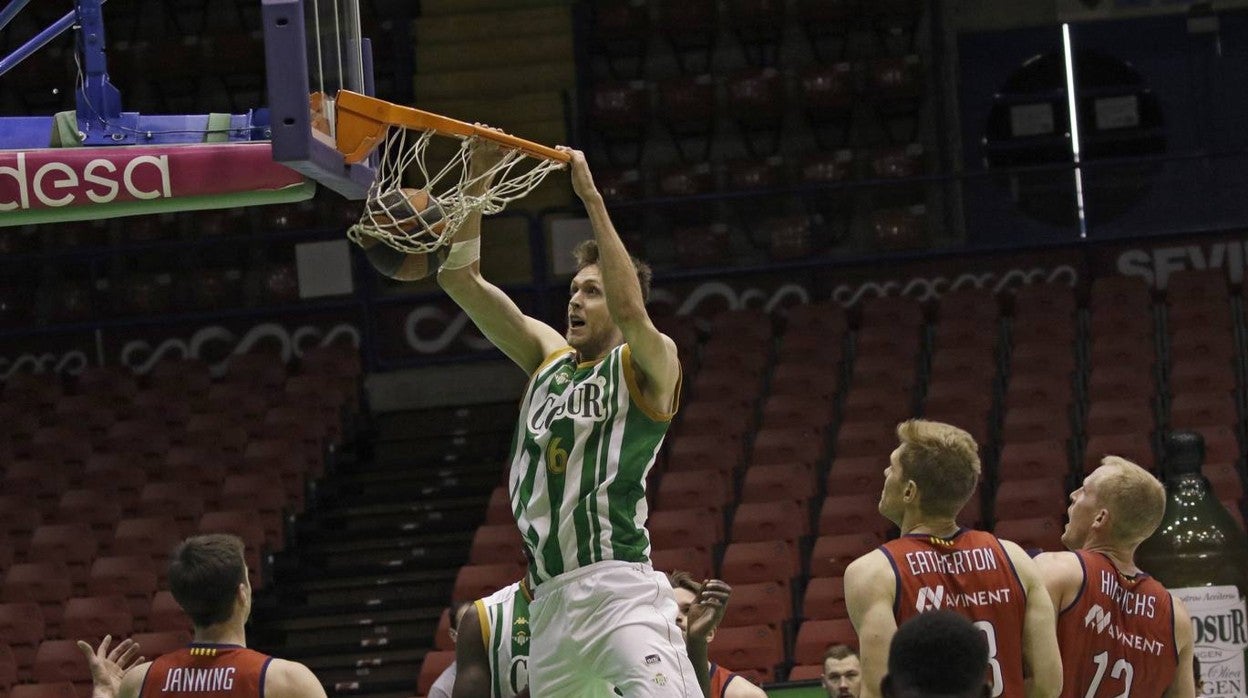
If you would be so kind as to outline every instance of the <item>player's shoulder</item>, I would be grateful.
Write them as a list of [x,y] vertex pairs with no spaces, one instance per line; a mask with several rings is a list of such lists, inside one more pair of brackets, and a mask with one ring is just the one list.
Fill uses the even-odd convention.
[[313,672],[304,663],[272,657],[267,666],[264,681],[264,692],[267,698],[290,698],[306,696],[316,698],[326,696],[324,688]]
[[139,695],[147,675],[154,662],[149,661],[134,666],[127,670],[123,676],[118,694],[119,698],[125,698],[136,697]]
[[735,673],[734,676],[727,685],[724,691],[724,698],[766,698],[767,694],[762,689],[751,682],[743,676]]
[[860,556],[851,562],[846,568],[844,578],[846,585],[857,584],[867,585],[895,579],[895,572],[892,564],[888,557],[882,549],[878,548]]

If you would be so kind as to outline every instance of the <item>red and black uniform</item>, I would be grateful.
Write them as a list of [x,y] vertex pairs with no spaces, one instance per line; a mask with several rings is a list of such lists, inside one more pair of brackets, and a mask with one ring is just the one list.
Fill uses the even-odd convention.
[[1120,572],[1108,557],[1100,553],[1075,551],[1083,568],[1083,582],[1075,600],[1058,614],[1057,633],[1064,668],[1063,697],[1107,698],[1129,693],[1134,698],[1161,697],[1174,680],[1178,663],[1178,649],[1175,643],[1173,599],[1161,583],[1144,573],[1129,577]]
[[725,698],[728,685],[733,679],[738,678],[738,674],[730,671],[714,663],[710,663],[710,698]]
[[923,534],[909,534],[880,547],[893,566],[896,579],[894,615],[898,625],[923,612],[941,609],[954,610],[976,624],[987,636],[993,682],[992,696],[1021,697],[1026,696],[1023,672],[1023,630],[1026,611],[1026,594],[1012,562],[999,540],[989,533],[960,528],[952,537],[945,539]]
[[186,648],[163,655],[154,660],[146,673],[140,693],[140,698],[166,697],[175,698],[263,698],[265,675],[271,657],[238,645],[194,643]]

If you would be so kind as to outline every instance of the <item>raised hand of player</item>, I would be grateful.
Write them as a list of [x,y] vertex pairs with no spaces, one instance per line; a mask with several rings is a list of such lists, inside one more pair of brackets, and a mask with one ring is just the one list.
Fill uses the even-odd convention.
[[123,640],[110,650],[111,635],[107,635],[101,642],[98,648],[93,648],[85,641],[78,641],[77,645],[85,655],[91,672],[94,687],[93,698],[113,697],[117,695],[125,672],[132,667],[143,662],[145,658],[139,655],[140,646],[129,638]]
[[687,616],[687,635],[690,640],[707,641],[723,619],[731,593],[731,588],[726,582],[716,579],[703,581],[702,591],[690,607]]
[[585,157],[582,151],[559,145],[557,149],[570,155],[571,159],[570,163],[573,188],[575,192],[582,200],[597,194],[592,175]]
[[[501,145],[495,141],[478,136],[474,138],[471,148],[469,162],[471,175],[475,177],[487,172],[497,164],[504,156]],[[494,128],[482,123],[473,123],[476,128],[499,133],[505,133],[500,129]]]

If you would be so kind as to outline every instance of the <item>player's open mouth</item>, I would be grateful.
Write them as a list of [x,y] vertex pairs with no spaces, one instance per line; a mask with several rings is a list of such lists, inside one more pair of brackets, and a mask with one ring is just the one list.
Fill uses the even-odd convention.
[[574,316],[569,316],[568,323],[570,328],[576,329],[584,326],[586,322],[582,319]]

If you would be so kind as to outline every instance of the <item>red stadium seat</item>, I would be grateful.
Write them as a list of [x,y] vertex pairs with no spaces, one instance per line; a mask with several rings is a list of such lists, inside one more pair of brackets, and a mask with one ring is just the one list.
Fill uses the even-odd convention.
[[158,575],[151,557],[145,555],[100,557],[92,564],[87,589],[91,596],[103,596],[116,594],[124,596],[128,602],[131,614],[140,625],[145,622],[149,611],[152,597],[157,590]]
[[138,393],[138,384],[133,373],[127,368],[115,366],[97,366],[85,369],[78,377],[78,389],[82,394],[94,395],[111,399],[119,403],[127,401]]
[[1195,393],[1211,393],[1227,389],[1236,384],[1235,369],[1232,362],[1208,361],[1202,358],[1194,358],[1190,360],[1183,360],[1176,357],[1169,374],[1169,382],[1172,393],[1176,395]]
[[1070,471],[1070,456],[1065,442],[1054,440],[1024,442],[1006,442],[1002,450],[999,461],[997,478],[999,482],[1022,480],[1037,477],[1052,477],[1059,480]]
[[1173,304],[1198,300],[1225,299],[1229,294],[1229,286],[1225,270],[1219,269],[1185,269],[1170,273],[1164,284],[1167,302]]
[[825,456],[824,423],[803,425],[799,423],[786,428],[762,429],[755,436],[749,460],[751,466],[786,464],[798,464],[813,469],[817,468]]
[[997,491],[994,510],[998,519],[1006,513],[1011,518],[1036,518],[1054,516],[1060,517],[1066,506],[1066,493],[1061,481],[1050,478],[1031,479],[1002,482]]
[[1008,446],[1009,444],[1049,440],[1064,442],[1069,439],[1071,432],[1070,416],[1066,409],[1052,409],[1048,407],[1029,407],[1021,405],[1012,408],[1006,413],[1001,435],[1001,441]]
[[184,483],[170,482],[153,482],[144,486],[135,512],[139,518],[163,517],[172,513],[176,522],[179,537],[190,535],[196,530],[196,526],[203,513],[205,506],[203,494],[188,488]]
[[91,528],[84,523],[74,524],[43,524],[33,532],[28,557],[32,562],[57,562],[65,565],[76,587],[85,588],[89,567],[100,548]]
[[1206,467],[1213,464],[1221,464],[1234,466],[1239,462],[1241,451],[1240,442],[1233,428],[1225,425],[1217,425],[1215,426],[1202,426],[1188,427],[1202,434],[1205,445],[1205,461]]
[[1119,275],[1119,276],[1106,275],[1097,277],[1091,284],[1089,299],[1089,305],[1094,312],[1103,307],[1108,309],[1123,308],[1143,312],[1152,302],[1152,291],[1147,282],[1140,277]]
[[1073,402],[1073,387],[1070,381],[1056,380],[1048,376],[1017,376],[1010,379],[1006,392],[1005,403],[1007,409],[1021,407],[1038,409],[1043,408],[1055,411],[1065,411]]
[[989,382],[996,375],[997,367],[994,343],[986,342],[980,345],[960,346],[952,346],[936,349],[932,358],[930,381],[932,385],[953,383],[962,378],[983,383]]
[[881,492],[884,482],[883,463],[887,462],[886,457],[869,457],[841,458],[835,460],[827,477],[825,490],[828,496],[859,495],[870,497],[876,496]]
[[810,498],[817,490],[816,470],[799,463],[752,466],[745,471],[745,479],[742,485],[741,503],[789,501],[803,501]]
[[840,382],[840,373],[836,366],[840,359],[839,351],[833,357],[831,352],[826,352],[823,358],[833,363],[826,365],[806,365],[795,363],[778,363],[771,377],[771,393],[773,397],[783,395],[798,395],[822,400],[828,403],[833,403],[838,393]]
[[163,576],[171,553],[182,536],[177,520],[168,515],[160,516],[129,518],[118,521],[115,529],[113,542],[111,549],[115,551],[135,551],[148,554],[159,579]]
[[732,667],[734,671],[752,670],[769,682],[775,675],[775,667],[784,661],[784,647],[782,635],[776,628],[766,625],[752,625],[741,627],[722,627],[716,632],[715,641],[709,644],[708,649],[711,661],[722,666]]
[[1236,350],[1232,332],[1191,331],[1172,336],[1169,354],[1172,360],[1183,362],[1192,361],[1205,364],[1219,362],[1227,363],[1235,359]]
[[515,522],[504,524],[479,526],[474,534],[468,560],[470,564],[485,564],[490,562],[511,560],[519,564],[525,560],[523,541]]
[[883,538],[875,533],[845,533],[843,534],[824,535],[817,538],[811,553],[810,570],[811,577],[842,577],[845,569],[853,560],[875,549],[883,542]]
[[753,411],[737,403],[720,404],[711,400],[701,401],[695,400],[680,410],[679,420],[673,428],[673,437],[680,438],[691,436],[715,436],[740,440],[753,430]]
[[524,573],[524,566],[513,563],[502,564],[468,565],[461,567],[456,577],[452,597],[456,601],[472,601],[486,596],[518,580]]
[[1222,502],[1238,502],[1242,500],[1244,492],[1243,481],[1233,465],[1228,463],[1221,463],[1213,464],[1207,463],[1203,469],[1203,473],[1209,480],[1215,496]]
[[73,683],[69,682],[56,682],[52,683],[21,684],[13,686],[8,695],[9,698],[80,698]]
[[715,80],[709,73],[695,76],[680,76],[662,81],[658,85],[658,100],[663,121],[672,134],[679,137],[697,136],[702,137],[709,135],[713,128],[716,115],[715,100]]
[[601,83],[595,86],[590,98],[590,122],[593,128],[603,134],[612,134],[612,140],[620,139],[629,140],[637,138],[643,134],[650,121],[649,108],[649,95],[645,83],[640,81]]
[[137,465],[151,476],[160,472],[164,456],[170,445],[167,427],[161,422],[148,419],[120,421],[113,425],[105,438],[104,445],[107,451],[131,459],[132,465]]
[[[171,430],[181,430],[190,418],[193,405],[197,404],[198,397],[194,397],[188,394],[167,392],[163,389],[142,391],[134,397],[129,409],[118,415],[127,419],[145,419],[149,417],[163,424]],[[107,429],[101,430],[106,433]]]
[[515,526],[515,521],[507,486],[499,485],[492,492],[487,508],[485,523],[497,525],[508,524]]
[[1089,435],[1104,434],[1138,433],[1145,434],[1151,433],[1155,428],[1155,421],[1152,408],[1149,400],[1137,398],[1095,402],[1089,403],[1086,431]]
[[273,398],[280,397],[287,375],[287,368],[281,356],[271,352],[254,352],[250,353],[231,355],[227,362],[224,381],[246,385]]
[[45,626],[49,631],[55,632],[59,630],[65,600],[71,597],[74,589],[67,569],[64,564],[53,562],[16,563],[5,572],[0,589],[0,599],[6,603],[33,602],[39,604],[43,615]]
[[81,523],[90,527],[100,548],[104,548],[111,542],[113,530],[117,521],[121,518],[122,511],[119,498],[110,492],[91,489],[77,489],[64,492],[59,499],[55,520],[61,523]]
[[26,676],[33,664],[35,653],[39,644],[45,638],[45,623],[40,605],[33,601],[0,603],[0,646],[7,646],[11,648],[18,672]]
[[834,416],[834,405],[822,395],[772,394],[763,405],[760,430],[777,429],[808,428],[821,432],[829,426]]
[[148,630],[152,632],[189,632],[192,627],[191,620],[169,591],[161,590],[154,595],[148,617],[147,624]]
[[878,500],[857,495],[846,495],[840,496],[832,495],[824,500],[820,509],[818,534],[828,535],[865,532],[872,533],[886,533],[893,525],[878,512]]
[[710,436],[700,437],[684,437],[674,441],[668,449],[668,473],[684,471],[714,472],[719,473],[721,477],[733,472],[740,466],[743,458],[741,441]]
[[1029,376],[1044,376],[1053,379],[1069,380],[1076,367],[1075,355],[1070,347],[1060,344],[1016,345],[1010,357],[1010,372],[1014,377]]
[[858,645],[858,638],[850,619],[832,619],[830,620],[808,620],[802,623],[796,636],[794,648],[794,660],[800,664],[811,664],[820,663],[827,647],[833,644],[844,644],[856,649]]
[[285,546],[285,514],[287,497],[280,476],[273,473],[246,475],[233,475],[226,477],[221,487],[221,498],[222,506],[234,506],[239,502],[246,502],[247,506],[252,509],[263,527],[265,535],[265,543],[271,551],[281,551]]
[[453,651],[455,648],[455,641],[450,637],[451,609],[445,607],[439,617],[439,621],[435,632],[434,649],[440,651]]
[[853,422],[853,415],[847,415],[837,434],[834,452],[837,459],[848,457],[875,457],[883,459],[896,448],[898,443],[896,435],[896,422]]
[[153,632],[135,633],[129,637],[140,647],[143,654],[148,660],[153,660],[165,654],[179,650],[190,644],[193,635],[187,631],[164,631],[162,632]]
[[436,680],[455,660],[455,651],[430,651],[425,654],[421,666],[416,687],[417,696],[424,696],[428,694],[430,688]]
[[665,474],[659,484],[657,510],[664,511],[687,508],[692,504],[705,509],[720,512],[735,499],[731,482],[723,479],[708,478],[705,471],[677,471]]
[[1036,283],[1019,287],[1012,298],[1013,313],[1016,318],[1029,316],[1040,317],[1070,317],[1075,313],[1077,305],[1073,289],[1069,284],[1055,283]]
[[[54,683],[66,681],[75,684],[76,691],[83,695],[82,688],[89,688],[91,681],[90,670],[75,640],[46,640],[39,645],[32,669],[32,676],[37,683]],[[85,695],[90,695],[88,690]]]
[[680,570],[688,571],[695,579],[707,579],[714,575],[711,551],[699,549],[692,547],[682,547],[665,549],[657,548],[651,551],[651,559],[654,569],[665,572]]
[[1062,518],[1057,515],[1031,518],[1012,518],[1002,519],[998,517],[993,533],[1000,538],[1015,542],[1026,550],[1040,550],[1048,552],[1061,551],[1066,549],[1061,541],[1063,530]]
[[774,541],[731,543],[726,548],[721,566],[721,576],[725,579],[731,579],[736,584],[767,582],[773,581],[787,587],[791,581],[800,571],[798,552],[792,542],[781,540]]
[[16,659],[10,647],[0,643],[0,695],[6,693],[18,680],[18,668]]
[[1142,371],[1136,366],[1104,366],[1096,368],[1091,372],[1088,383],[1088,400],[1095,402],[1118,401],[1132,401],[1147,407],[1156,392],[1156,385],[1151,371],[1147,370]]
[[61,625],[61,633],[64,637],[85,640],[92,644],[96,643],[106,635],[117,637],[127,637],[134,631],[134,621],[127,599],[119,593],[114,595],[70,598],[66,603],[65,610]]
[[809,514],[806,504],[806,499],[799,501],[778,501],[751,503],[743,503],[738,506],[734,515],[730,541],[735,542],[752,542],[778,540],[795,541],[809,533]]
[[1086,445],[1084,460],[1084,473],[1089,473],[1100,465],[1101,459],[1107,455],[1116,455],[1127,459],[1149,470],[1154,470],[1155,463],[1152,444],[1147,433],[1135,434],[1096,435],[1089,438]]
[[[716,510],[703,507],[655,511],[651,514],[647,527],[654,547],[668,549],[672,548],[691,547],[703,550],[711,550],[722,541],[722,518]],[[699,503],[696,499],[685,503],[697,505]]]
[[823,664],[815,664],[811,665],[797,665],[792,668],[788,675],[788,680],[793,682],[818,680],[822,678],[824,669]]
[[804,618],[829,620],[833,619],[848,618],[845,602],[843,577],[812,577],[807,585],[802,607],[802,614]]
[[1238,411],[1233,395],[1225,391],[1209,393],[1189,393],[1175,396],[1170,403],[1170,429],[1183,429],[1206,425],[1234,425],[1238,420]]
[[147,375],[150,385],[161,389],[193,396],[200,396],[208,391],[212,380],[209,366],[203,360],[194,358],[165,359],[154,365]]
[[736,585],[733,588],[729,611],[724,618],[722,627],[737,627],[755,625],[767,625],[778,629],[793,616],[790,594],[788,589],[774,582],[761,583]]

